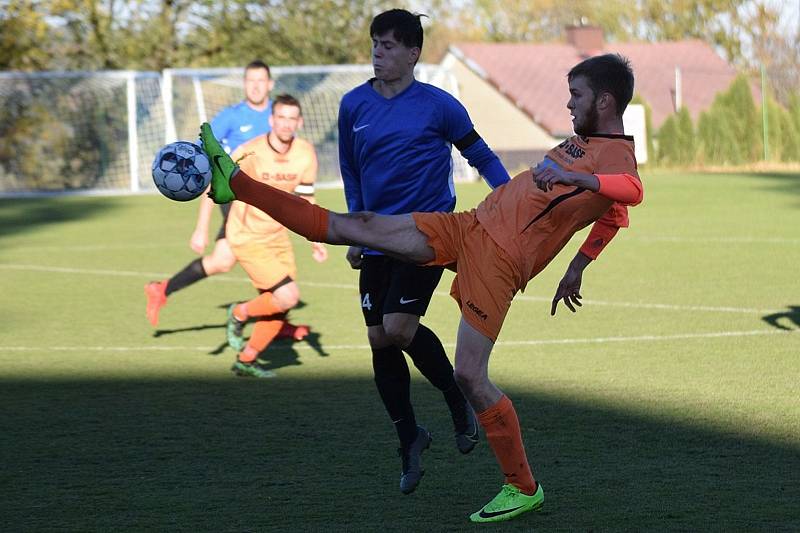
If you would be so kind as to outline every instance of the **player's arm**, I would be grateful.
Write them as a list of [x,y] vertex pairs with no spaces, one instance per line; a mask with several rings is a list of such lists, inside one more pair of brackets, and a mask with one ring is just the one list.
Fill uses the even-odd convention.
[[[360,177],[360,170],[355,162],[353,136],[352,129],[353,123],[343,100],[340,106],[338,119],[340,171],[344,187],[345,197],[349,212],[364,211]],[[346,254],[346,259],[352,268],[357,269],[361,267],[362,248],[350,246]]]
[[592,174],[567,171],[558,166],[538,164],[532,171],[534,181],[539,189],[546,191],[552,190],[554,184],[559,184],[577,186],[597,193],[621,204],[634,206],[641,202],[643,197],[643,190],[640,180],[636,175],[626,172],[611,174]]
[[575,313],[577,307],[581,306],[581,296],[580,292],[583,271],[602,251],[616,235],[620,227],[628,227],[627,207],[615,202],[603,216],[594,223],[586,239],[569,265],[566,272],[560,281],[551,305],[551,315],[555,315],[558,302],[562,301],[568,309]]
[[470,165],[474,167],[490,186],[493,189],[511,180],[507,171],[499,159],[477,132],[473,128],[468,134],[455,142],[454,144],[459,151],[467,160]]
[[[309,164],[300,177],[300,181],[295,188],[294,193],[312,204],[316,204],[315,195],[315,184],[318,171],[318,161],[315,150],[311,147],[311,158]],[[322,262],[326,260],[328,256],[327,249],[323,243],[316,242],[312,242],[312,257],[318,262]]]
[[507,171],[496,155],[476,131],[464,106],[457,99],[448,97],[443,100],[441,108],[443,114],[442,119],[443,135],[452,143],[467,160],[470,165],[477,170],[491,188],[496,188],[511,180]]
[[537,186],[542,190],[547,191],[551,190],[555,184],[574,185],[592,191],[620,204],[633,206],[639,204],[643,198],[643,188],[637,172],[637,168],[632,144],[609,144],[598,155],[594,165],[593,173],[570,172],[557,165],[546,164],[544,161],[532,169],[533,178]]
[[190,246],[195,253],[202,254],[208,244],[208,232],[211,215],[215,205],[212,199],[206,194],[202,196],[195,228],[190,239]]

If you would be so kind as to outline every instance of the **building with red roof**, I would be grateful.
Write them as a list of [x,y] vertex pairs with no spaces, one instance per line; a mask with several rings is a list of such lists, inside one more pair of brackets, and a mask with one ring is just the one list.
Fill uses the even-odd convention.
[[656,130],[679,106],[686,106],[695,122],[701,112],[708,109],[718,93],[727,89],[738,72],[718,55],[710,45],[698,40],[651,43],[605,43],[601,29],[596,27],[568,27],[566,44],[491,43],[454,43],[441,63],[455,75],[459,83],[459,97],[469,111],[478,131],[512,171],[535,163],[545,151],[572,133],[571,117],[566,105],[569,97],[566,76],[571,67],[587,57],[604,53],[618,53],[630,59],[636,81],[635,91],[652,109],[652,125]]

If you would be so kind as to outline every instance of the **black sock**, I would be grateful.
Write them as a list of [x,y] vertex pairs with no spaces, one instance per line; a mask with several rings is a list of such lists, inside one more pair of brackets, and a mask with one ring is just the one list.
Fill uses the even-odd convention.
[[454,378],[452,365],[439,338],[429,329],[420,323],[417,331],[411,342],[405,349],[421,373],[437,388],[441,391],[450,410],[455,427],[459,429],[466,425],[466,400],[456,383]]
[[174,292],[180,290],[208,276],[207,275],[202,264],[202,258],[198,258],[191,262],[182,270],[169,279],[165,292],[167,296]]
[[401,445],[406,448],[415,440],[417,433],[417,426],[412,406],[410,402],[410,377],[409,370],[402,351],[394,345],[382,348],[372,349],[374,377],[377,388],[386,410],[395,426]]

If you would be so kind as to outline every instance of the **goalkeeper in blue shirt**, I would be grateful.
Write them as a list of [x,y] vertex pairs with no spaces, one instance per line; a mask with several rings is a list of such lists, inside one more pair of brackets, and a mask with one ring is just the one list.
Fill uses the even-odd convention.
[[[494,189],[511,178],[497,157],[476,132],[466,110],[453,96],[438,88],[414,79],[414,68],[420,56],[423,40],[421,16],[401,9],[392,9],[376,16],[371,23],[372,58],[375,77],[347,93],[341,101],[338,120],[340,165],[349,212],[369,211],[384,214],[402,214],[414,212],[453,211],[456,203],[451,152],[454,145]],[[443,395],[452,416],[456,445],[460,453],[469,453],[478,441],[478,426],[475,416],[454,380],[453,368],[438,337],[420,322],[443,272],[442,267],[423,267],[402,262],[368,249],[351,247],[346,254],[352,268],[360,270],[360,299],[372,353],[374,376],[378,391],[399,436],[402,465],[400,488],[405,495],[415,490],[422,476],[421,454],[431,443],[431,433],[417,424],[410,398],[410,374],[403,352],[408,354],[417,368]]]

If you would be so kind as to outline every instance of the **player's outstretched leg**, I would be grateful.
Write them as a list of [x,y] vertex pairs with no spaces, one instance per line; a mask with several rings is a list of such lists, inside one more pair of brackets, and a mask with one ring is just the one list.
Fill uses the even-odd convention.
[[402,260],[419,264],[424,264],[434,259],[433,249],[428,246],[427,236],[418,229],[412,215],[381,215],[369,212],[338,214],[311,203],[302,198],[253,179],[239,169],[221,147],[214,137],[208,124],[201,125],[201,138],[206,152],[212,162],[212,175],[210,196],[217,204],[236,199],[258,208],[268,214],[283,226],[313,242],[323,242],[331,244],[365,246]]
[[212,163],[212,177],[209,195],[215,203],[223,203],[236,199],[254,206],[267,213],[280,224],[313,242],[325,242],[333,244],[345,244],[345,242],[328,239],[328,220],[330,212],[326,209],[310,203],[302,198],[252,179],[239,169],[228,155],[224,151],[214,136],[208,124],[204,123],[201,127],[201,139],[205,150]]
[[526,495],[520,491],[520,489],[510,484],[505,484],[497,496],[488,503],[479,511],[470,516],[471,522],[495,522],[508,520],[528,511],[537,511],[542,508],[544,501],[544,492],[540,483],[536,491],[533,495]]

